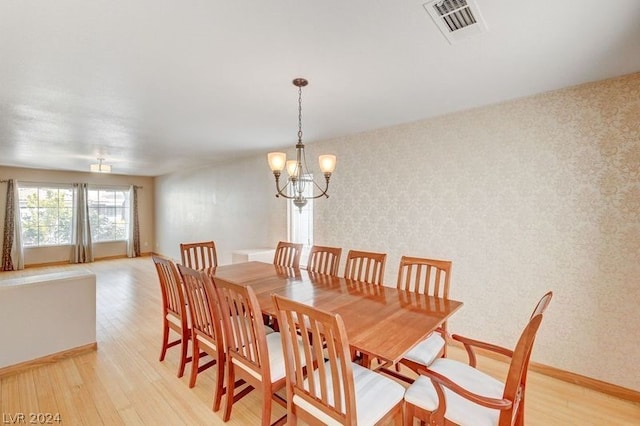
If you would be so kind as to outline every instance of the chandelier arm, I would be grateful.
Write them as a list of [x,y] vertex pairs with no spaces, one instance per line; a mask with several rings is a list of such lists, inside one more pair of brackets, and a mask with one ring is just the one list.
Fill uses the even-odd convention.
[[280,188],[279,180],[280,176],[279,172],[278,174],[274,173],[275,179],[275,183],[277,192],[275,195],[277,198],[282,197],[286,199],[293,199],[296,197],[287,195],[284,191],[285,191],[289,184],[289,181],[284,187]]
[[321,193],[315,196],[309,197],[305,197],[308,199],[315,199],[320,198],[324,196],[325,198],[329,198],[329,196],[327,193],[329,185],[330,175],[331,174],[325,174],[325,186],[324,191],[313,179],[313,183],[321,192]]
[[281,192],[280,192],[275,195],[277,198],[281,197],[287,199],[295,199],[295,197],[293,196],[289,196]]

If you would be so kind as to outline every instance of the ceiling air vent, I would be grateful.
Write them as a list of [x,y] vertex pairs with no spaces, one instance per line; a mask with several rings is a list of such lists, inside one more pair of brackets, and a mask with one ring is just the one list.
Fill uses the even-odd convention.
[[425,3],[423,5],[443,34],[451,44],[456,43],[471,36],[487,31],[487,26],[474,0],[436,0]]

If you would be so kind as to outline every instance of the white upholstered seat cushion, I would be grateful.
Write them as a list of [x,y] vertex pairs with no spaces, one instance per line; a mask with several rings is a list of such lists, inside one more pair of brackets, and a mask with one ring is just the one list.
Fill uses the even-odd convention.
[[[474,393],[484,396],[499,399],[503,397],[504,384],[492,377],[464,363],[444,358],[439,358],[432,363],[429,369],[439,373],[464,388]],[[444,387],[447,407],[445,418],[462,426],[489,426],[497,424],[500,411],[481,406],[470,401]],[[405,394],[405,400],[414,405],[432,411],[436,409],[439,403],[435,389],[430,379],[421,375],[407,390]]]
[[445,345],[445,341],[441,334],[436,332],[434,332],[404,355],[404,358],[417,363],[428,366],[436,359]]
[[[267,345],[271,378],[272,383],[277,381],[285,377],[286,373],[283,348],[281,341],[281,337],[279,332],[274,332],[266,335],[266,341]],[[233,357],[232,362],[245,370],[258,379],[261,380],[261,375],[257,373],[251,368],[245,368],[242,360]]]
[[265,330],[265,334],[267,334],[267,335],[275,332],[275,330],[271,327],[268,325],[266,325],[264,326]]
[[203,336],[199,334],[197,334],[196,337],[199,343],[214,351],[218,351],[217,350],[214,343],[213,343],[209,340]]
[[[168,321],[180,328],[182,327],[181,318],[172,312],[167,312],[166,317],[167,321]],[[187,328],[191,328],[191,324],[190,317],[189,315],[186,315],[187,324]]]
[[[395,381],[352,362],[352,367],[354,379],[357,421],[361,425],[373,425],[403,399],[405,388]],[[293,403],[328,425],[338,424],[335,420],[306,401],[298,396],[293,396]],[[329,402],[333,405],[333,388],[329,386]],[[318,377],[320,370],[316,369],[313,374]],[[331,365],[326,361],[327,373]],[[316,386],[320,386],[319,381],[315,380]],[[309,381],[305,380],[306,387]]]

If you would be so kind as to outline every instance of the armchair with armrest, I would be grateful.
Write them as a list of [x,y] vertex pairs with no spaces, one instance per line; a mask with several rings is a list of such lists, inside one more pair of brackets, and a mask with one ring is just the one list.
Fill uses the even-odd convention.
[[[496,345],[455,335],[451,338],[462,343],[469,354],[469,364],[445,358],[439,358],[428,367],[418,369],[420,375],[408,389],[405,395],[404,424],[412,424],[414,417],[433,425],[524,425],[524,407],[527,371],[535,337],[541,323],[544,312],[552,297],[552,292],[548,292],[542,298],[534,310],[513,351]],[[473,347],[499,353],[512,359],[506,379],[502,382],[476,369],[476,358]]]

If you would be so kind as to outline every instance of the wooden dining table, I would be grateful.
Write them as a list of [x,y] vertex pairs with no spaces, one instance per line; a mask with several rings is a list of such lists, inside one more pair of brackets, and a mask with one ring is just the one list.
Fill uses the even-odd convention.
[[275,317],[276,311],[272,295],[277,294],[314,307],[340,315],[344,323],[350,347],[370,357],[379,359],[386,365],[398,362],[414,346],[424,339],[462,306],[462,302],[412,292],[389,287],[309,272],[303,269],[288,268],[266,263],[252,261],[250,262],[219,266],[210,270],[211,277],[251,287],[256,294],[262,312]]

